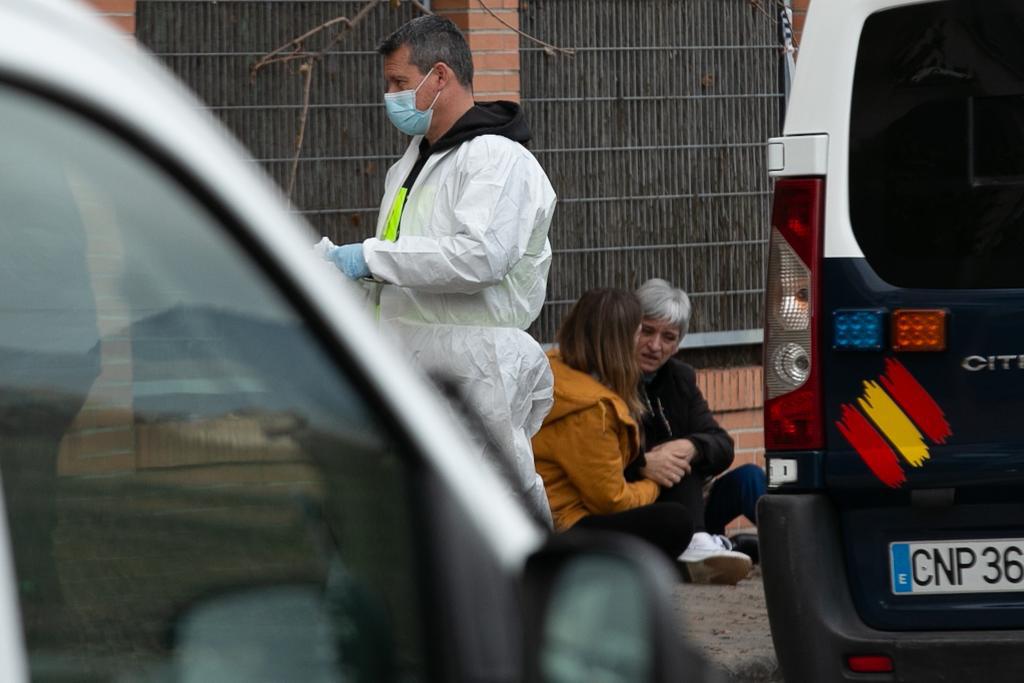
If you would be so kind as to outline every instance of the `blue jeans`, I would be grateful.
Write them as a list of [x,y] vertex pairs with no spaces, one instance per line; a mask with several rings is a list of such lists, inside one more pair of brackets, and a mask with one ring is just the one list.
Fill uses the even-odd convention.
[[756,502],[767,490],[767,478],[764,470],[754,464],[745,464],[724,474],[714,481],[707,499],[705,509],[705,523],[707,532],[713,534],[724,534],[726,525],[742,514],[756,524]]

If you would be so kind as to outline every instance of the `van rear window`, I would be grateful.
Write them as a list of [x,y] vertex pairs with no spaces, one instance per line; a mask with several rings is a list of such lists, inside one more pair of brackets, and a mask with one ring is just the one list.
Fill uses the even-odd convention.
[[1024,4],[1017,0],[953,1],[908,6],[875,13],[866,21],[861,36],[854,80],[850,134],[850,208],[854,233],[871,267],[885,280],[897,286],[927,288],[1024,288]]

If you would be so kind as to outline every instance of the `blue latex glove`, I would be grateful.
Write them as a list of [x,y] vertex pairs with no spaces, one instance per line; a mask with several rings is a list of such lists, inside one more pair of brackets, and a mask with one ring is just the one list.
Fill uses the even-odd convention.
[[354,280],[370,276],[371,274],[363,255],[363,245],[358,243],[335,246],[328,253],[328,258],[348,277]]

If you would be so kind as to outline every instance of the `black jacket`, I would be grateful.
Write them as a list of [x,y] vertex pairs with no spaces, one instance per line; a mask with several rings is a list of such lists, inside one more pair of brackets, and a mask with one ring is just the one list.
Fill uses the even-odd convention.
[[[696,383],[696,373],[692,367],[672,357],[661,367],[649,381],[645,379],[641,388],[641,397],[646,398],[649,409],[643,418],[644,444],[645,451],[673,439],[688,438],[695,444],[698,454],[693,462],[694,472],[702,478],[713,477],[727,470],[734,460],[734,443],[730,435],[717,423]],[[630,469],[638,469],[643,465],[634,463]]]

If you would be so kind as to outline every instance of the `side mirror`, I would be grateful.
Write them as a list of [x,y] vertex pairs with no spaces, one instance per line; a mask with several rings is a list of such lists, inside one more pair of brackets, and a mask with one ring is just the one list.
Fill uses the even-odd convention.
[[672,605],[674,584],[678,581],[678,572],[655,548],[637,539],[617,534],[578,531],[556,536],[528,561],[524,579],[526,680],[532,683],[591,683],[595,681],[631,683],[689,682],[710,683],[719,679],[699,653],[683,641]]
[[175,620],[169,640],[174,653],[169,679],[185,683],[212,680],[234,683],[285,680],[331,680],[337,677],[332,630],[329,617],[324,607],[323,589],[313,584],[294,583],[278,585],[250,586],[209,596],[194,603]]
[[283,681],[387,681],[396,679],[392,634],[385,610],[338,566],[331,570],[326,586],[316,581],[256,584],[221,590],[200,597],[184,608],[168,625],[166,648],[172,653],[163,676],[152,680],[192,683],[215,681],[219,683],[276,683]]

